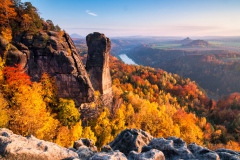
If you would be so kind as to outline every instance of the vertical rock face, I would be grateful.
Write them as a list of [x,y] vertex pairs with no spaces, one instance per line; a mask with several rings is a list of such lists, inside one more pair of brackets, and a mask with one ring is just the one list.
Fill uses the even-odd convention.
[[109,38],[108,38],[103,34],[96,32],[92,33],[94,34],[89,34],[86,38],[88,49],[88,55],[86,65],[86,69],[89,74],[90,78],[91,81],[94,89],[99,91],[102,95],[103,103],[108,106],[112,103],[112,82],[110,74],[109,63],[109,57],[111,46],[111,42]]
[[72,40],[68,34],[64,32],[43,31],[36,35],[32,35],[29,33],[27,33],[18,38],[13,44],[18,49],[9,50],[7,54],[7,65],[21,64],[26,69],[27,73],[31,76],[33,81],[39,81],[43,73],[48,73],[52,77],[56,78],[56,83],[58,90],[58,96],[64,98],[70,98],[75,101],[76,105],[80,105],[82,103],[90,102],[94,101],[94,90],[84,66],[79,56]]

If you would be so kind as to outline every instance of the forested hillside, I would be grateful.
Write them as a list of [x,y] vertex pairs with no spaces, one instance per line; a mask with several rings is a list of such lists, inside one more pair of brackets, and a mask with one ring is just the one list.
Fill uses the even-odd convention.
[[180,74],[183,77],[188,77],[197,82],[200,86],[206,90],[209,95],[217,100],[221,96],[230,94],[234,92],[240,92],[240,87],[238,84],[239,76],[239,72],[240,60],[239,62],[240,53],[236,51],[225,50],[221,50],[195,49],[188,50],[180,49],[156,49],[149,46],[140,46],[128,52],[130,53],[127,55],[134,60],[137,64],[149,66],[156,68],[160,68],[172,73]]

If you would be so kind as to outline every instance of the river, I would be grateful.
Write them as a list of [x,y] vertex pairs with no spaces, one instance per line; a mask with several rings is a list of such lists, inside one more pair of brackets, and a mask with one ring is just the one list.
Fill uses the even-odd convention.
[[134,65],[138,65],[136,63],[125,54],[120,54],[119,56],[124,63],[127,64]]

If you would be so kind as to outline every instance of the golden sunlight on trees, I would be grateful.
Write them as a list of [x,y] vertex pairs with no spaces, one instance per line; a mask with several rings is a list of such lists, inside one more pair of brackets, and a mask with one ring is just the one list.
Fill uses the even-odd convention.
[[56,93],[57,89],[55,85],[55,80],[48,75],[49,74],[43,73],[40,81],[41,85],[43,89],[42,92],[43,99],[49,106],[52,103],[56,103]]
[[1,34],[6,41],[7,39],[7,42],[11,42],[12,40],[12,32],[11,28],[5,28],[5,29],[1,31]]
[[10,26],[10,20],[15,18],[15,17],[17,14],[15,10],[14,4],[12,0],[1,0],[0,3],[0,33],[3,37],[5,39],[9,42],[11,42],[12,38],[12,30]]
[[111,134],[111,123],[108,117],[109,116],[109,112],[108,109],[105,109],[100,115],[96,121],[96,126],[94,128],[94,134],[95,132],[97,139],[97,143],[95,144],[99,147],[101,147],[105,145],[112,140],[113,140],[113,138]]
[[180,137],[181,137],[188,143],[195,142],[199,144],[202,144],[203,138],[203,133],[200,127],[198,126],[197,125],[198,120],[196,116],[195,115],[190,113],[188,114],[182,110],[180,109],[174,114],[173,119],[174,123],[178,124],[178,125],[180,129]]
[[7,101],[5,100],[1,92],[0,94],[0,127],[7,127],[7,126],[9,119],[9,114],[7,109],[8,105]]
[[[0,88],[0,127],[6,127],[8,123],[9,120],[8,105],[7,101],[4,97],[2,89],[3,89],[1,85]],[[3,84],[4,79],[2,69],[3,71],[4,63],[3,61],[0,57],[0,84]]]
[[43,100],[42,93],[42,89],[41,85],[37,83],[33,83],[30,81],[30,77],[26,75],[19,65],[18,67],[5,67],[3,71],[5,79],[5,84],[3,90],[3,92],[7,98],[8,97],[10,102],[9,105],[10,118],[8,127],[14,132],[25,136],[32,134],[39,138],[51,140],[54,136],[54,132],[58,124],[58,121],[53,119],[50,114],[46,109],[46,104]]
[[58,128],[57,133],[57,137],[55,141],[55,143],[56,143],[61,146],[67,146],[65,147],[71,146],[72,142],[70,140],[70,136],[69,138],[70,134],[70,131],[68,127],[66,126],[62,126]]
[[125,115],[124,108],[119,108],[116,112],[113,117],[113,119],[111,123],[112,127],[112,133],[111,133],[113,137],[116,137],[120,132],[126,128],[125,123]]
[[0,26],[8,26],[9,24],[9,19],[11,19],[15,17],[16,16],[16,12],[14,6],[14,4],[12,0],[1,0],[0,3]]
[[91,127],[86,127],[83,129],[82,136],[80,137],[91,139],[95,142],[97,141],[97,139],[94,133],[91,129]]

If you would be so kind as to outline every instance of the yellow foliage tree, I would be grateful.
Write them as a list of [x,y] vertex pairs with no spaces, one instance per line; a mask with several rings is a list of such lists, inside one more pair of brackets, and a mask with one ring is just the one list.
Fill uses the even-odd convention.
[[55,84],[55,80],[52,78],[46,73],[45,73],[43,74],[42,74],[40,82],[42,86],[43,89],[42,92],[44,102],[45,102],[49,105],[51,103],[56,103],[56,92],[57,90],[55,85],[53,84]]
[[42,92],[43,88],[39,83],[31,83],[30,77],[26,75],[20,66],[16,67],[5,67],[3,71],[4,76],[3,87],[3,93],[8,99],[9,103],[9,107],[8,111],[11,116],[9,119],[9,123],[8,127],[15,133],[20,134],[26,136],[31,134],[39,138],[47,140],[51,140],[55,135],[55,131],[58,125],[58,121],[53,118],[50,113],[46,109],[46,104],[43,100]]
[[7,127],[7,125],[9,121],[9,115],[8,110],[7,106],[8,108],[8,104],[7,102],[3,96],[2,92],[1,94],[0,92],[0,127]]
[[80,118],[80,114],[76,107],[75,106],[74,102],[75,101],[71,100],[60,98],[59,101],[59,103],[57,107],[58,113],[58,118],[61,123],[65,126],[73,126],[78,122]]
[[8,27],[4,29],[1,31],[1,34],[6,41],[7,39],[7,42],[11,42],[12,40],[12,32],[11,28]]
[[60,126],[57,130],[57,135],[55,140],[53,141],[56,143],[61,146],[66,147],[72,147],[74,142],[75,141],[82,137],[82,133],[83,129],[82,128],[81,121],[77,122],[74,126],[68,127],[70,126]]
[[112,129],[112,133],[110,134],[114,137],[116,137],[120,132],[126,128],[125,123],[125,116],[124,107],[120,107],[122,108],[119,108],[113,117],[112,124],[111,122],[112,127],[111,127]]
[[0,3],[0,26],[5,26],[9,25],[9,19],[11,19],[15,17],[16,16],[16,12],[14,6],[13,0],[1,0]]
[[82,128],[81,121],[77,122],[71,129],[71,133],[70,138],[71,136],[71,141],[73,142],[79,139],[80,137],[81,139],[83,129]]
[[55,141],[54,142],[61,146],[66,147],[70,147],[72,145],[72,141],[70,139],[70,133],[71,133],[68,127],[66,126],[62,126],[58,128],[57,133],[57,137]]
[[96,142],[97,147],[101,147],[105,145],[113,139],[112,135],[111,134],[111,123],[108,117],[109,116],[109,112],[107,108],[105,108],[105,110],[101,113],[99,117],[97,118],[95,128],[94,126],[94,131],[96,135],[97,139],[97,144]]
[[87,126],[89,127],[86,127],[83,129],[82,136],[80,137],[90,139],[94,141],[95,143],[97,140],[96,135],[95,137],[93,130],[92,132],[91,127]]
[[198,119],[194,114],[190,113],[189,114],[180,109],[174,114],[173,119],[174,123],[178,125],[180,129],[180,137],[188,143],[194,142],[200,144],[202,144],[203,140],[203,133],[201,129],[197,124],[198,124]]

